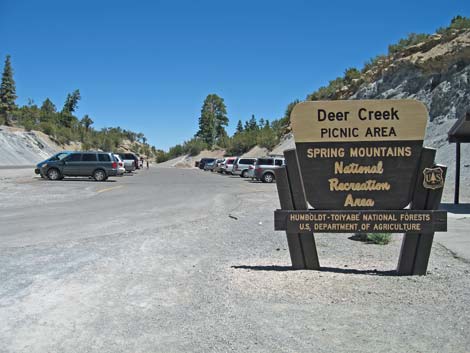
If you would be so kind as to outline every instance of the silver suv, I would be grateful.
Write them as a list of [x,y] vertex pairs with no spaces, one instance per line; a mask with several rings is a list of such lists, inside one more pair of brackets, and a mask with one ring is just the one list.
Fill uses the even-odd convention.
[[237,159],[234,164],[232,172],[233,175],[238,175],[243,178],[244,178],[248,177],[248,173],[249,167],[255,165],[257,158],[237,158]]
[[285,166],[285,159],[282,157],[268,157],[264,158],[259,158],[256,162],[254,172],[254,176],[256,179],[265,183],[271,183],[275,180],[275,176],[274,169],[281,168],[279,167]]
[[227,174],[232,174],[233,169],[233,165],[237,157],[229,157],[225,159],[221,166],[222,173]]

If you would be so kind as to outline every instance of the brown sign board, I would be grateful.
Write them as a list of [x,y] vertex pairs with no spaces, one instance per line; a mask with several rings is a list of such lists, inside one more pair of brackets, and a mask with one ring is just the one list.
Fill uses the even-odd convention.
[[313,208],[321,210],[365,210],[369,209],[390,210],[399,210],[404,208],[410,203],[413,189],[418,173],[418,168],[428,116],[427,110],[422,103],[412,100],[349,100],[345,101],[310,101],[297,104],[292,111],[291,118],[298,159],[307,200]]
[[300,211],[286,210],[275,210],[275,230],[284,230],[291,233],[354,233],[430,233],[438,231],[442,232],[447,230],[447,212],[434,210],[427,211],[421,210],[389,210],[379,211],[375,210],[353,211],[333,211],[311,210]]

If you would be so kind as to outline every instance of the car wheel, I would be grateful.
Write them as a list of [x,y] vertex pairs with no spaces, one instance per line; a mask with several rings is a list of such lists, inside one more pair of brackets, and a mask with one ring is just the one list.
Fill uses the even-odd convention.
[[265,173],[262,178],[262,181],[265,183],[272,183],[274,180],[274,175],[271,173]]
[[248,171],[247,170],[243,170],[240,176],[240,177],[245,178],[247,177]]
[[61,179],[61,175],[58,169],[54,168],[52,168],[47,171],[47,177],[49,180],[53,180],[53,181]]
[[99,170],[95,170],[93,174],[93,178],[97,181],[105,181],[107,177],[106,178],[106,173],[101,169],[97,169]]

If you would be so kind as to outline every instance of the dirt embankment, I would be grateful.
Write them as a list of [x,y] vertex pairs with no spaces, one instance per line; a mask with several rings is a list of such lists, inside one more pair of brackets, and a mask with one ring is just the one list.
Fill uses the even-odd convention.
[[46,135],[37,131],[26,131],[23,129],[4,126],[0,126],[0,166],[22,166],[33,165],[47,158],[63,148],[55,143]]

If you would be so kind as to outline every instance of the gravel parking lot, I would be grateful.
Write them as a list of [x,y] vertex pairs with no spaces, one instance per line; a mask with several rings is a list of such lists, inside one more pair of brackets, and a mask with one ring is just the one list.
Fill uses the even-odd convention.
[[470,262],[435,242],[431,256],[428,275],[423,277],[399,277],[394,275],[402,237],[397,234],[387,246],[366,244],[348,239],[348,235],[316,235],[322,271],[291,271],[285,233],[273,231],[273,210],[278,207],[275,185],[256,183],[237,177],[219,175],[192,169],[152,168],[105,183],[91,182],[87,179],[52,182],[33,177],[30,169],[0,174],[0,352],[372,352],[468,352],[470,345]]

